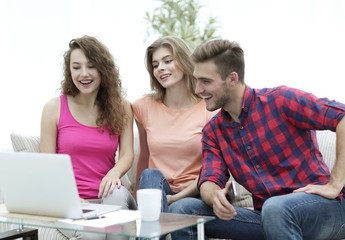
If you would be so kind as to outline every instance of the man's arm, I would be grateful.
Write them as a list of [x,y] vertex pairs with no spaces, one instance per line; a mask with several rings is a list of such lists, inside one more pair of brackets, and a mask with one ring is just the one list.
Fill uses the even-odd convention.
[[222,189],[215,183],[210,181],[205,181],[200,187],[200,192],[202,200],[208,205],[213,208],[213,210],[217,217],[224,220],[229,220],[233,218],[237,213],[235,209],[230,203],[227,199],[226,196],[230,183],[231,182],[227,182],[225,187],[226,188]]
[[293,192],[303,192],[315,194],[331,199],[336,198],[342,189],[345,184],[345,174],[344,176],[345,168],[345,117],[343,117],[338,124],[336,128],[336,161],[332,170],[331,173],[330,179],[328,183],[324,185],[308,185],[299,189],[298,189]]

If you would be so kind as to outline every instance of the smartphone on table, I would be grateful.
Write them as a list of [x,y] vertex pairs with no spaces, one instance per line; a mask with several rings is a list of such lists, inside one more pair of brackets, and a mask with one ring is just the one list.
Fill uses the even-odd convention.
[[237,198],[238,197],[235,184],[234,181],[231,181],[229,186],[227,195],[226,196],[229,202],[232,204]]

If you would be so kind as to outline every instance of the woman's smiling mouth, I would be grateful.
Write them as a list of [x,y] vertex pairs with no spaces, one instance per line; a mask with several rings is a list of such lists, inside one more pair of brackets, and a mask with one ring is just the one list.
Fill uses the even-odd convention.
[[163,74],[165,75],[161,75],[160,78],[162,80],[164,80],[171,76],[171,74]]
[[80,80],[79,82],[83,85],[88,85],[92,83],[94,81],[92,80]]

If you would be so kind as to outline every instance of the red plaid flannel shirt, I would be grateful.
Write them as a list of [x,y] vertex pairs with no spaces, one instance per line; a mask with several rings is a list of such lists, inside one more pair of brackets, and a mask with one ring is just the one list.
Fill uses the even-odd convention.
[[[229,114],[222,109],[203,129],[203,152],[202,167],[198,186],[207,181],[213,181],[223,188],[229,177],[228,169],[239,183],[253,194],[254,209],[261,209],[265,200],[272,196],[287,194],[298,188],[311,184],[324,184],[328,182],[330,174],[319,150],[314,130],[330,130],[334,131],[338,123],[345,114],[345,105],[338,102],[317,98],[313,95],[299,90],[282,86],[276,88],[259,90],[250,88],[246,86],[241,113],[239,117],[240,123],[231,121]],[[344,187],[339,197],[345,193]]]

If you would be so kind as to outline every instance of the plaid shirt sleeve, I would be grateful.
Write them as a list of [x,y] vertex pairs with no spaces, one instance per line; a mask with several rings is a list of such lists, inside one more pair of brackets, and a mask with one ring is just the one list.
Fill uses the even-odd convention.
[[[203,130],[202,147],[203,156],[202,161],[202,167],[201,174],[199,180],[198,189],[204,181],[211,181],[217,184],[221,187],[224,187],[226,182],[229,177],[229,173],[227,165],[223,158],[222,153],[219,147],[218,148],[219,144],[228,144],[226,143],[219,143],[216,135],[221,134],[219,129],[216,128],[216,125],[212,124],[212,120],[207,124],[206,124]],[[217,116],[221,113],[219,113],[215,116]]]
[[299,128],[305,129],[320,130],[329,130],[334,131],[338,123],[344,115],[345,108],[344,104],[324,98],[317,98],[312,94],[296,89],[283,86],[278,89],[279,100],[276,102],[280,102],[281,106],[281,114],[293,125]]

